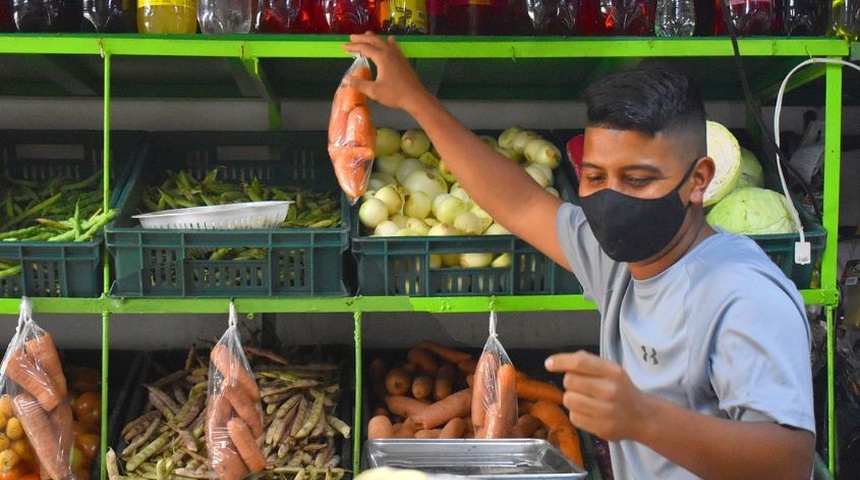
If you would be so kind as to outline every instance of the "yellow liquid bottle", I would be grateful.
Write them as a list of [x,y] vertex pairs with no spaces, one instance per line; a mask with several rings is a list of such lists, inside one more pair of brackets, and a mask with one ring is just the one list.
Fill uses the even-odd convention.
[[197,26],[197,0],[138,0],[137,9],[137,24],[139,33],[172,34],[192,34],[196,32]]

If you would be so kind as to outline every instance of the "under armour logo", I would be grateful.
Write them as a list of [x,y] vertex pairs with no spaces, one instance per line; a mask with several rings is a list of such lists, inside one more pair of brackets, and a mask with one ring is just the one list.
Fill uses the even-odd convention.
[[641,346],[643,353],[643,357],[642,355],[643,360],[647,363],[649,358],[650,357],[653,364],[656,365],[659,363],[657,358],[657,354],[656,350],[652,346],[650,356],[647,348],[643,345]]

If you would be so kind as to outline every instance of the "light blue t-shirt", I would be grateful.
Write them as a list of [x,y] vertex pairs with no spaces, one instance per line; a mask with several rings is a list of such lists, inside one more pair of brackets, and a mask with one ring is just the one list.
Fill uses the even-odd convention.
[[[647,280],[633,280],[626,263],[615,262],[602,252],[579,207],[566,203],[558,210],[557,229],[561,247],[584,290],[584,296],[594,301],[601,315],[600,352],[603,357],[620,364],[639,389],[686,408],[712,416],[742,421],[767,421],[815,432],[810,356],[811,339],[803,301],[795,286],[751,238],[721,232],[707,238],[666,270]],[[692,479],[698,477],[639,443],[627,440],[610,443],[613,471],[618,479]]]

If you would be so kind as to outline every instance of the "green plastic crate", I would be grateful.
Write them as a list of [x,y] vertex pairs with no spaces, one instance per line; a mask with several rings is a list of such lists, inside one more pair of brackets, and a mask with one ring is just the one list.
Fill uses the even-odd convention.
[[[99,234],[94,240],[87,242],[14,242],[0,241],[0,259],[11,260],[22,265],[21,273],[0,278],[0,297],[98,297],[103,289],[101,246],[104,240]],[[88,178],[101,169],[103,164],[103,136],[101,131],[47,131],[16,130],[0,132],[0,193],[3,188],[3,179],[11,177],[41,182],[62,174],[78,179]],[[133,132],[113,132],[112,137],[112,183],[116,187],[109,203],[115,208],[118,204],[121,190],[133,158],[139,151],[140,134]]]
[[[123,194],[127,200],[115,223],[106,229],[107,247],[114,259],[115,279],[109,295],[121,297],[221,297],[340,296],[349,293],[344,275],[349,226],[349,206],[341,194],[326,150],[327,137],[325,132],[177,132],[158,134],[152,137],[149,158],[136,167]],[[166,169],[184,170],[199,178],[216,166],[225,167],[219,179],[241,181],[257,177],[262,183],[273,186],[313,187],[335,191],[341,196],[341,226],[328,228],[295,228],[240,230],[184,230],[144,229],[130,216],[140,213],[143,189],[157,181]],[[195,251],[220,247],[256,247],[268,249],[267,259],[220,261],[195,258]]]
[[805,265],[795,264],[794,259],[795,243],[800,240],[799,234],[753,235],[750,236],[793,282],[800,289],[817,288],[817,280],[813,281],[820,268],[820,261],[825,245],[827,232],[802,206],[796,205],[804,230],[805,240],[811,244],[812,262]]

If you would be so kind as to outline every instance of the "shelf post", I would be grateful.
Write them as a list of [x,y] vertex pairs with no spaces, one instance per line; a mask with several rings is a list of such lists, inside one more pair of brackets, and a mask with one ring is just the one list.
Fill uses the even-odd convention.
[[355,358],[354,389],[353,437],[353,469],[354,475],[358,474],[360,470],[361,444],[361,429],[362,419],[361,415],[362,409],[361,401],[363,396],[362,391],[362,321],[363,313],[360,309],[353,312],[354,322],[354,354]]

